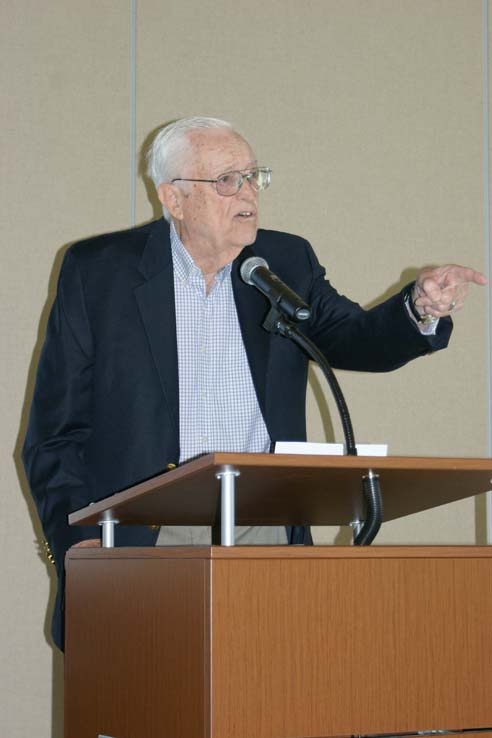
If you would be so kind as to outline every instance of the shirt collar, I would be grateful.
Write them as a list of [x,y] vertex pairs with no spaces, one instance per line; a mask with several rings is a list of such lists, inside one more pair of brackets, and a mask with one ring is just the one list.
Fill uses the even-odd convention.
[[[203,279],[203,275],[191,256],[183,244],[177,233],[173,222],[171,222],[170,229],[170,238],[174,269],[178,277],[186,283],[194,279]],[[221,283],[226,278],[230,276],[232,267],[232,261],[217,272],[216,279],[216,283]]]

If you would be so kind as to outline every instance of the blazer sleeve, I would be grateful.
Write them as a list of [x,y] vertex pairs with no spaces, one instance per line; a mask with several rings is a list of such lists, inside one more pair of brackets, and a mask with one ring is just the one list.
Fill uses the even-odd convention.
[[28,428],[23,448],[23,462],[45,535],[59,573],[63,573],[64,553],[71,545],[83,539],[98,536],[98,527],[69,527],[67,517],[69,513],[89,503],[90,497],[88,493],[89,482],[84,461],[84,446],[91,433],[91,417],[93,358],[93,343],[86,311],[81,278],[73,254],[67,251],[60,274],[57,295],[49,318],[46,336],[39,363]]
[[451,318],[440,319],[436,335],[424,336],[409,315],[404,302],[406,288],[369,310],[365,310],[358,304],[339,294],[325,278],[325,270],[319,263],[311,247],[307,243],[307,256],[311,264],[311,285],[308,300],[312,309],[312,317],[305,332],[325,354],[329,363],[335,368],[360,371],[383,372],[393,370],[416,358],[446,347],[452,330]]

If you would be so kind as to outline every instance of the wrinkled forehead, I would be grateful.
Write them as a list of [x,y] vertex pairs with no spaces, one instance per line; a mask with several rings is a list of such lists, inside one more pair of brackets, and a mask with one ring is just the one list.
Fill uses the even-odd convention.
[[188,177],[191,173],[197,176],[215,177],[224,172],[234,170],[243,170],[256,163],[255,155],[248,143],[236,132],[224,130],[207,129],[200,131],[193,131],[188,134],[188,140],[190,145],[189,153],[186,157],[185,165]]

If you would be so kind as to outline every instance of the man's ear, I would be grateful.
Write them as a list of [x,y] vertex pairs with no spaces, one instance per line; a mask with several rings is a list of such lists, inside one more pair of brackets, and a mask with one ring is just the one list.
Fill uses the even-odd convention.
[[158,196],[161,203],[169,212],[172,218],[178,220],[183,220],[183,215],[182,203],[183,201],[183,194],[179,187],[168,183],[162,183],[157,189]]

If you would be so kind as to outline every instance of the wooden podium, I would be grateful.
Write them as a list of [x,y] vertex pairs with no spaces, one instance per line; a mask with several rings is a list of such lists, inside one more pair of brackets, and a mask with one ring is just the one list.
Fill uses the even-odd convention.
[[[72,549],[67,553],[65,738],[168,738],[319,738],[323,736],[391,734],[435,730],[492,730],[492,550],[487,547],[213,547]],[[488,490],[492,461],[477,459],[410,459],[212,454],[71,515],[73,523],[102,521],[109,514],[125,524],[214,524],[217,515],[219,490],[216,474],[225,467],[240,471],[236,493],[237,524],[347,523],[363,516],[360,477],[370,467],[380,475],[387,519]]]

